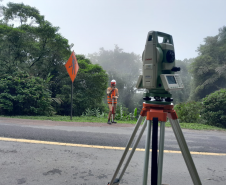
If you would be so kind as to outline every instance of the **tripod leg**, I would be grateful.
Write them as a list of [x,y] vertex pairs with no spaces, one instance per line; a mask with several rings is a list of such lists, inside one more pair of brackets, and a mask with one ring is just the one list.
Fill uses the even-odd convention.
[[126,156],[130,147],[135,136],[138,130],[143,118],[144,117],[140,116],[139,117],[133,132],[128,142],[123,154],[117,167],[112,179],[110,183],[110,185],[112,185],[119,171]]
[[194,184],[195,185],[199,185],[203,184],[201,182],[198,174],[194,163],[191,155],[187,145],[183,134],[180,126],[178,120],[169,119],[175,135],[178,143],[180,147],[182,154],[188,169],[191,177]]
[[154,116],[153,121],[153,126],[152,143],[152,155],[151,172],[151,185],[157,185],[158,175],[158,118],[155,118]]
[[159,152],[158,167],[158,185],[162,185],[162,173],[163,163],[164,147],[165,130],[165,122],[161,122],[160,125],[160,135],[159,148]]
[[145,156],[144,167],[143,171],[144,169],[143,176],[143,185],[147,185],[148,172],[149,158],[150,148],[151,132],[151,121],[149,120],[147,120],[147,127],[148,125],[147,130],[146,142],[145,147]]
[[145,121],[138,137],[137,136],[137,140],[136,140],[131,152],[130,153],[129,158],[128,156],[127,162],[126,162],[124,167],[119,178],[119,182],[121,180],[125,172],[126,168],[127,168],[130,161],[137,147],[137,145],[138,145],[143,134],[147,124],[147,123],[146,119]]

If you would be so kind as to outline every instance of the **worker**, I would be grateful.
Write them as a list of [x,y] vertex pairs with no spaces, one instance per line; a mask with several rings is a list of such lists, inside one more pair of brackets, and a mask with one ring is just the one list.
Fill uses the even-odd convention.
[[[118,123],[114,121],[115,117],[116,110],[117,100],[119,96],[118,89],[116,87],[116,82],[117,81],[113,80],[111,82],[111,87],[108,87],[107,90],[107,98],[109,109],[108,121],[107,123],[109,124],[114,123]],[[110,121],[111,119],[112,116],[112,122]],[[113,110],[112,108],[113,105]]]

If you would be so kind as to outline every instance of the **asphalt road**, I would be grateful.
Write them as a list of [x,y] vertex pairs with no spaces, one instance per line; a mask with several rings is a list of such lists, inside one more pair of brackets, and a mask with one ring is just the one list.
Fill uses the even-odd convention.
[[[33,124],[29,124],[28,119],[24,124],[22,119],[20,123],[12,119],[8,119],[4,118],[4,120],[0,120],[0,137],[21,138],[26,139],[70,143],[106,146],[125,147],[134,129],[134,125],[129,125],[123,126],[119,124],[117,125],[110,125],[102,123],[96,124],[91,124],[84,126],[80,126],[81,124],[72,123],[66,126],[62,123],[58,122],[57,126],[54,125],[54,122],[50,123],[51,121],[46,122],[44,121],[33,121]],[[222,153],[226,153],[226,132],[212,131],[204,131],[188,130],[184,129],[183,132],[190,150],[190,151],[201,152]],[[175,138],[172,128],[166,128],[165,135],[165,150],[174,150],[178,151],[179,147]],[[145,148],[146,130],[138,146],[138,148]]]
[[[135,125],[114,125],[86,123],[74,123],[43,121],[20,120],[4,118],[0,118],[0,175],[1,173],[0,185],[22,184],[33,185],[41,184],[56,185],[89,185],[106,184],[111,178],[122,155],[123,151],[116,149],[110,149],[92,148],[91,146],[104,146],[125,147],[130,137]],[[202,154],[196,155],[192,155],[194,161],[202,182],[202,184],[209,185],[226,185],[226,132],[212,131],[205,131],[183,130],[188,146],[191,152],[205,152]],[[180,151],[171,128],[166,128],[165,139],[165,150],[172,151],[164,154],[163,183],[190,185],[192,182],[181,154],[173,151]],[[124,184],[137,185],[142,184],[142,176],[144,156],[144,152],[137,150],[120,184]],[[68,146],[57,146],[57,144],[45,142],[32,143],[32,140],[68,143]],[[137,148],[144,148],[146,131]],[[27,139],[27,142],[13,140],[14,138]],[[80,147],[72,146],[74,143],[78,144],[82,144],[86,147]],[[148,182],[150,183],[150,177]]]

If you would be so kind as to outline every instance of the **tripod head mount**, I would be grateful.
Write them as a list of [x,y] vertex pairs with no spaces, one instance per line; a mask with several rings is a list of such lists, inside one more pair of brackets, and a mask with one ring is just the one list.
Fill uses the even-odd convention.
[[180,71],[180,67],[175,67],[175,52],[174,48],[173,39],[171,35],[162,32],[154,31],[150,31],[147,36],[145,48],[142,57],[143,66],[142,70],[143,74],[139,76],[136,86],[137,89],[146,89],[146,92],[143,94],[144,96],[145,103],[158,104],[162,104],[169,105],[173,100],[170,91],[174,90],[178,90],[184,88],[182,81],[179,74],[175,74],[175,72]]

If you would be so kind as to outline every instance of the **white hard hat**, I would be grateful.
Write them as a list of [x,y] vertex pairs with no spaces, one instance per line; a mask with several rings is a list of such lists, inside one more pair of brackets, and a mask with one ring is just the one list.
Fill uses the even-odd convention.
[[112,80],[111,83],[112,86],[113,84],[116,85],[116,80]]

